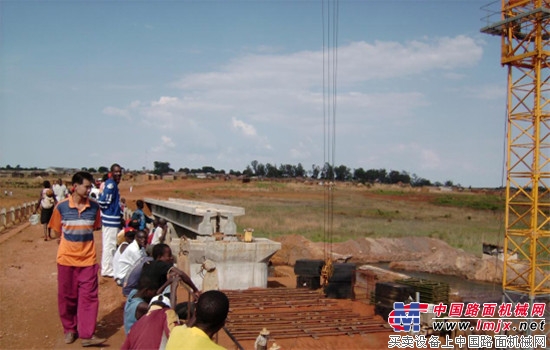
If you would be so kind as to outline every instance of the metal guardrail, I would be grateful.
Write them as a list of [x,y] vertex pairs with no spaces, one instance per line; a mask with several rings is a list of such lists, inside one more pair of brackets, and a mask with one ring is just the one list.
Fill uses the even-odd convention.
[[484,12],[485,14],[480,20],[487,26],[491,25],[491,24],[501,20],[502,15],[501,0],[497,0],[489,3],[481,7],[480,10]]

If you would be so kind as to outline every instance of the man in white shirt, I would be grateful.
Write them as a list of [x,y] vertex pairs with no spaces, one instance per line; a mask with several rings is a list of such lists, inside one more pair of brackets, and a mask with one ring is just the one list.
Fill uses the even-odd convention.
[[[130,244],[134,242],[135,237],[137,230],[130,230],[124,233],[124,240],[118,247],[113,258],[113,268],[114,276],[119,275],[120,267],[121,269],[120,259],[125,250],[130,246]],[[116,281],[119,286],[123,284],[117,279]]]
[[121,286],[126,276],[134,264],[143,257],[146,256],[145,248],[146,244],[146,240],[147,234],[143,231],[137,231],[134,241],[130,244],[128,246],[120,256],[118,263],[117,271],[114,277],[117,284]]
[[68,192],[67,188],[63,182],[62,179],[58,179],[57,183],[54,184],[52,189],[56,198],[57,202],[59,202],[66,198],[68,194]]

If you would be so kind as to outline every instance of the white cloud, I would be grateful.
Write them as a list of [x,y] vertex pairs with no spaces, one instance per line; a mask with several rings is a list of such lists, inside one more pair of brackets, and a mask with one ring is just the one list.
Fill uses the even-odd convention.
[[310,158],[312,154],[311,149],[312,145],[308,146],[302,142],[300,142],[295,146],[297,147],[290,148],[289,155],[290,153],[290,158],[293,160],[302,161],[302,160]]
[[156,145],[151,148],[150,152],[156,154],[161,154],[171,149],[176,147],[176,145],[169,136],[162,135],[160,138],[160,142]]
[[177,97],[161,96],[158,101],[154,101],[150,104],[153,106],[173,106],[178,104],[179,100]]
[[254,137],[258,135],[257,134],[256,130],[253,125],[248,124],[241,120],[235,119],[237,118],[232,118],[232,127],[241,133],[246,136],[250,136]]
[[128,111],[127,110],[114,107],[105,107],[102,112],[107,115],[112,116],[125,117],[123,118],[130,119],[130,116]]
[[[459,36],[452,38],[438,38],[404,43],[375,41],[374,45],[366,42],[354,42],[338,48],[338,84],[345,87],[349,84],[377,79],[391,78],[422,74],[423,72],[441,69],[447,70],[459,67],[468,67],[479,61],[482,54],[482,47],[471,38],[464,36]],[[218,71],[212,72],[190,74],[173,85],[185,90],[197,90],[210,89],[234,91],[241,89],[259,88],[273,91],[281,88],[293,90],[312,88],[320,89],[323,58],[322,51],[303,51],[286,55],[248,55],[235,59]]]
[[175,144],[170,137],[166,136],[162,135],[164,136],[161,136],[162,145],[166,147],[172,148],[175,147]]
[[[152,119],[175,119],[173,113],[176,108],[184,115],[188,113],[198,120],[215,119],[221,121],[226,118],[244,117],[249,121],[271,124],[289,123],[311,127],[312,121],[323,113],[322,77],[323,55],[322,51],[303,51],[284,55],[265,55],[251,54],[234,59],[217,71],[189,74],[172,85],[185,91],[185,97],[178,101],[176,97],[161,97],[152,107],[171,106],[170,114],[166,109],[152,111],[147,115]],[[378,118],[382,115],[386,118],[399,117],[403,123],[405,116],[412,114],[415,108],[426,106],[428,101],[420,91],[407,91],[405,86],[397,81],[439,70],[456,79],[461,74],[452,70],[474,65],[481,58],[482,48],[473,39],[465,36],[459,36],[452,38],[427,38],[422,41],[413,41],[405,43],[378,41],[374,43],[354,42],[340,48],[338,52],[338,111],[350,111],[351,118]],[[375,88],[382,81],[385,85]],[[166,124],[151,122],[158,126]]]
[[464,78],[465,76],[466,75],[454,72],[447,72],[443,74],[444,77],[451,80],[460,80]]
[[[323,117],[331,113],[332,101],[330,96],[323,97],[322,68],[323,54],[319,51],[302,51],[289,54],[251,54],[236,58],[216,71],[188,74],[171,86],[181,89],[181,96],[170,92],[148,102],[133,101],[128,108],[141,117],[141,123],[149,129],[161,129],[165,137],[150,151],[167,157],[171,155],[182,164],[208,165],[214,160],[228,167],[235,167],[236,160],[246,164],[255,158],[263,163],[277,163],[302,162],[306,167],[323,162]],[[435,172],[452,169],[451,160],[441,155],[419,129],[425,125],[445,122],[437,113],[432,117],[425,113],[434,103],[430,88],[436,83],[439,91],[465,88],[456,86],[456,80],[466,81],[470,75],[468,69],[481,59],[482,47],[470,37],[458,36],[453,38],[431,38],[403,43],[395,42],[355,42],[339,48],[338,55],[337,134],[337,163],[353,167],[396,169]],[[484,94],[489,97],[493,89],[480,87],[474,92],[478,98]],[[177,135],[181,142],[173,143],[170,135]]]
[[176,97],[163,96],[155,101],[151,101],[149,105],[143,105],[138,109],[144,118],[144,123],[148,126],[154,127],[160,129],[172,129],[176,127],[178,119],[179,119],[184,115],[183,105],[180,99]]
[[429,149],[421,149],[420,152],[421,157],[421,161],[420,168],[425,169],[436,169],[441,166],[441,160],[439,155],[435,150]]
[[506,87],[498,85],[483,85],[469,88],[466,92],[467,96],[473,98],[484,100],[500,100],[504,101],[506,94]]

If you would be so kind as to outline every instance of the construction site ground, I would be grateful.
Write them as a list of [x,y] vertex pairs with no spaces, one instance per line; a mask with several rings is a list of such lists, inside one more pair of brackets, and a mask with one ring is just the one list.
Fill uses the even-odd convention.
[[[265,325],[271,332],[270,345],[275,342],[285,349],[387,349],[389,331],[380,317],[373,315],[373,308],[366,299],[360,300],[327,299],[319,292],[306,289],[296,289],[296,279],[290,266],[276,267],[276,276],[268,278],[268,289],[228,293],[232,302],[229,320],[235,325],[234,331],[243,349],[254,349],[254,338]],[[0,307],[0,349],[65,349],[80,348],[80,342],[69,345],[64,344],[63,333],[57,312],[57,272],[55,260],[57,241],[43,241],[42,226],[24,223],[2,233],[0,237],[0,256],[1,262],[0,287],[1,302]],[[125,338],[123,328],[123,305],[125,300],[120,289],[113,280],[100,278],[100,306],[97,331],[98,336],[108,338],[104,348],[119,349]],[[229,350],[238,348],[224,332],[219,332],[217,341]],[[178,301],[187,301],[187,296],[181,287],[178,291]],[[95,235],[98,250],[100,254],[101,232],[97,231]]]
[[[291,263],[299,258],[319,258],[323,251],[322,245],[312,243],[297,235],[282,236],[283,248],[272,260],[274,265],[269,276],[267,296],[255,294],[263,292],[254,291],[243,295],[231,295],[232,304],[228,325],[244,349],[253,349],[254,338],[265,325],[271,332],[270,345],[275,341],[284,349],[386,349],[391,332],[384,328],[385,322],[378,316],[374,316],[374,307],[370,304],[365,290],[356,290],[357,300],[333,299],[327,300],[318,292],[301,289],[296,290],[296,277]],[[62,331],[57,308],[57,272],[56,263],[57,241],[43,241],[42,226],[24,222],[0,232],[0,349],[63,349],[80,348],[80,341],[70,345],[64,344]],[[120,289],[113,280],[100,278],[100,307],[98,321],[97,336],[109,338],[103,347],[119,349],[125,338],[123,328],[123,305],[125,301]],[[161,182],[164,192],[176,189],[176,183],[153,181],[134,187],[132,191],[128,182],[123,181],[120,186],[128,202],[134,206],[137,199],[156,195]],[[404,238],[397,247],[393,243],[380,252],[373,247],[368,250],[370,257],[388,255],[387,251],[405,251],[407,247],[413,247],[415,252],[427,244]],[[437,250],[441,259],[434,262],[430,260],[426,265],[433,266],[443,265],[446,260],[461,260],[449,257],[459,253],[440,242],[430,241],[428,247]],[[33,188],[31,197],[22,189],[14,191],[14,196],[2,197],[0,208],[13,206],[37,197],[40,190]],[[226,333],[220,332],[216,340],[229,350],[238,348]],[[343,244],[338,252],[359,254],[358,247]],[[185,186],[195,190],[209,187],[209,183],[194,182]],[[101,231],[96,231],[95,236],[99,258],[101,254]],[[177,300],[184,301],[188,298],[180,287]],[[473,264],[463,263],[465,269]],[[416,255],[410,255],[417,260]]]

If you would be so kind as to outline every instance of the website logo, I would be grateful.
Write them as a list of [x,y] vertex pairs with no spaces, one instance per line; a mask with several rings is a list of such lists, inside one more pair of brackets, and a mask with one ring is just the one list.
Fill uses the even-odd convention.
[[405,305],[403,302],[394,302],[394,310],[389,313],[388,318],[388,322],[395,332],[419,332],[421,328],[420,313],[424,313],[428,312],[429,303],[424,303],[414,302]]

